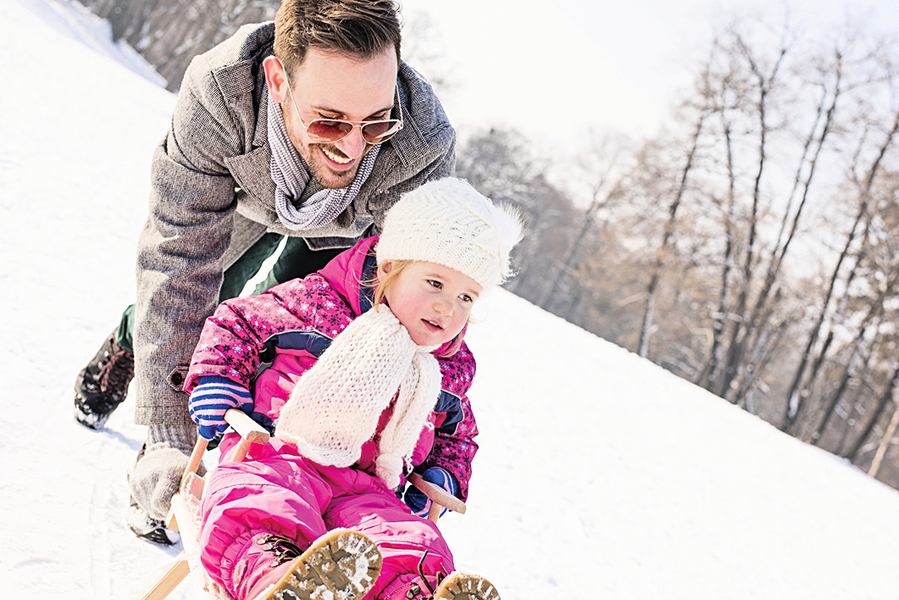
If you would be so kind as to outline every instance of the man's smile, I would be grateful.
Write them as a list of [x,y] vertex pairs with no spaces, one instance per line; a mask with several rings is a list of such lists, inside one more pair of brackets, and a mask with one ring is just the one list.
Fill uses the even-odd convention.
[[320,146],[321,150],[329,160],[341,165],[346,165],[352,162],[353,159],[343,154],[339,149],[326,147],[327,146]]

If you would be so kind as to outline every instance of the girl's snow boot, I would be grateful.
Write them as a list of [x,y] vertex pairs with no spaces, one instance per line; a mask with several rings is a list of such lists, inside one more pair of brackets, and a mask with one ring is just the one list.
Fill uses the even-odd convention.
[[434,593],[433,598],[437,600],[500,600],[500,596],[494,586],[487,580],[480,576],[462,573],[452,573],[442,581]]
[[376,545],[362,533],[346,530],[333,530],[320,537],[302,553],[293,541],[281,536],[266,534],[255,537],[253,546],[247,554],[247,570],[238,591],[244,591],[239,596],[246,600],[309,600],[321,598],[338,598],[348,600],[361,599],[374,584],[380,572],[382,559]]
[[452,573],[448,576],[424,577],[420,575],[400,586],[386,590],[385,600],[500,600],[499,594],[493,585],[487,580],[480,576],[462,573]]

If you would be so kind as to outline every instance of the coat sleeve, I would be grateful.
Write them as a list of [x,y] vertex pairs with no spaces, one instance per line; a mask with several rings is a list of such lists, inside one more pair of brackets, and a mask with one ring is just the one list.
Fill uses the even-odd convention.
[[443,376],[443,389],[444,397],[448,395],[454,399],[454,405],[448,412],[457,414],[455,422],[437,427],[434,443],[428,457],[416,470],[422,472],[431,466],[439,466],[453,474],[459,484],[459,496],[463,501],[467,500],[472,472],[472,462],[479,445],[473,440],[478,434],[477,426],[467,393],[475,374],[476,366],[474,359],[467,347],[463,344],[462,348],[449,360],[439,360]]
[[321,275],[313,274],[302,280],[295,279],[276,286],[263,294],[226,300],[215,311],[203,327],[183,388],[189,393],[196,385],[200,377],[212,375],[224,377],[250,389],[261,362],[268,362],[273,358],[275,345],[280,346],[279,335],[307,331],[316,333],[315,337],[330,340],[352,320],[352,313],[334,294],[329,283]]
[[185,396],[165,383],[176,367],[187,366],[205,320],[214,311],[221,288],[226,253],[239,255],[264,233],[264,227],[257,223],[259,231],[242,231],[234,237],[235,182],[225,165],[226,157],[241,154],[240,124],[235,122],[208,66],[197,58],[187,73],[177,101],[169,131],[155,151],[152,163],[149,217],[139,238],[137,262],[137,297],[135,319],[135,338],[137,402],[136,421],[142,424],[189,422]]

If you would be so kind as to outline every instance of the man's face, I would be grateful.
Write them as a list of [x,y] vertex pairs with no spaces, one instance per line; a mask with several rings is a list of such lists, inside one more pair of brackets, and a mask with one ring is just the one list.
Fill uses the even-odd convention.
[[[289,138],[311,170],[311,175],[325,188],[343,188],[350,184],[355,176],[362,158],[372,147],[363,140],[360,128],[355,126],[349,135],[333,143],[312,142],[303,124],[308,124],[315,119],[338,119],[357,121],[389,119],[394,102],[398,66],[395,49],[391,47],[379,56],[362,60],[310,47],[300,68],[286,78],[278,94],[272,93],[273,100],[280,101]],[[292,87],[287,93],[287,80]]]

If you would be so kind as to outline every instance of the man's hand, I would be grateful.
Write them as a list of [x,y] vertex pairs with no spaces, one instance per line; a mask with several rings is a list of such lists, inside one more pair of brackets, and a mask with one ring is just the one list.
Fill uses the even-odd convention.
[[[196,438],[196,430],[188,425],[181,426],[150,426],[147,440],[129,477],[129,483],[132,496],[154,519],[165,520],[170,509],[172,496],[178,491],[181,478],[187,466]],[[201,463],[198,474],[203,475],[205,470]]]

